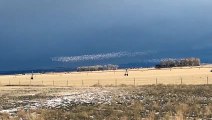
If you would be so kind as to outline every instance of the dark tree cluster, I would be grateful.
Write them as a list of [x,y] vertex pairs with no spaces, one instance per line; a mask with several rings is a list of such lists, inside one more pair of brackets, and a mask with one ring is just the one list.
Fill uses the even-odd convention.
[[187,58],[183,59],[169,59],[160,61],[160,64],[156,65],[156,68],[163,68],[176,67],[191,66],[200,66],[200,59],[198,58]]
[[78,71],[95,71],[108,70],[117,70],[119,66],[117,65],[107,64],[109,65],[103,65],[89,66],[78,67],[77,70]]

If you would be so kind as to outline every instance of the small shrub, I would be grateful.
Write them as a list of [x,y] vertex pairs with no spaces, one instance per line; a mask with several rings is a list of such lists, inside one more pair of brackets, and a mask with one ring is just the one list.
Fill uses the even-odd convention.
[[103,86],[99,84],[95,84],[90,87],[101,87]]
[[121,87],[127,87],[129,85],[123,84],[121,84],[117,86]]

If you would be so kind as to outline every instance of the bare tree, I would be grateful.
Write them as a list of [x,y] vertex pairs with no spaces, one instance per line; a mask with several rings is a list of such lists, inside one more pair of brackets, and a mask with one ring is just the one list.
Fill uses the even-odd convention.
[[171,59],[163,60],[159,63],[161,64],[156,65],[156,68],[164,68],[175,67],[190,66],[200,66],[200,59],[198,58],[186,58],[184,59]]
[[118,65],[115,65],[109,64],[107,65],[103,65],[105,66],[100,65],[92,66],[85,66],[79,67],[78,66],[77,71],[94,71],[107,70],[114,70],[118,69]]

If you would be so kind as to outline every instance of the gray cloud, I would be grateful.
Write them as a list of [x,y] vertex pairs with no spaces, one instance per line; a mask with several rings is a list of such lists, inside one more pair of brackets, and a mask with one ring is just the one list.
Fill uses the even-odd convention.
[[[138,62],[142,60],[154,58],[179,57],[195,56],[200,57],[204,61],[208,61],[212,59],[211,54],[212,48],[210,44],[212,39],[212,13],[212,0],[132,0],[134,1],[126,0],[65,0],[61,1],[55,0],[0,0],[0,53],[2,56],[0,60],[0,66],[1,70],[8,70],[15,69],[20,70],[25,69],[29,69],[33,67],[40,68],[52,68],[63,65],[63,62],[67,62],[69,66],[74,66],[77,61],[86,61],[105,62],[96,60],[100,60],[116,58],[120,58],[115,61],[117,64],[134,62]],[[109,53],[113,51],[145,51],[147,50],[154,50],[159,52],[153,56],[146,56],[142,58],[137,54],[138,58],[126,59],[121,59],[128,56],[133,53],[117,52]],[[52,60],[61,62],[48,62]],[[99,53],[107,53],[105,54],[97,54]]]

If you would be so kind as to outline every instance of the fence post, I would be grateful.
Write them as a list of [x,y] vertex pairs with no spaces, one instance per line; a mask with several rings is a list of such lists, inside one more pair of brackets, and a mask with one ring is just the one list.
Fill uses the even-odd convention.
[[207,84],[208,86],[208,81],[209,79],[207,75],[207,77]]
[[117,79],[115,79],[115,85],[117,88]]
[[68,86],[68,79],[67,81],[67,88]]
[[156,78],[156,86],[158,82],[158,78]]
[[100,85],[100,81],[98,79],[98,87]]
[[84,83],[82,79],[82,86],[84,86]]
[[136,86],[135,83],[135,77],[134,80],[134,86]]

